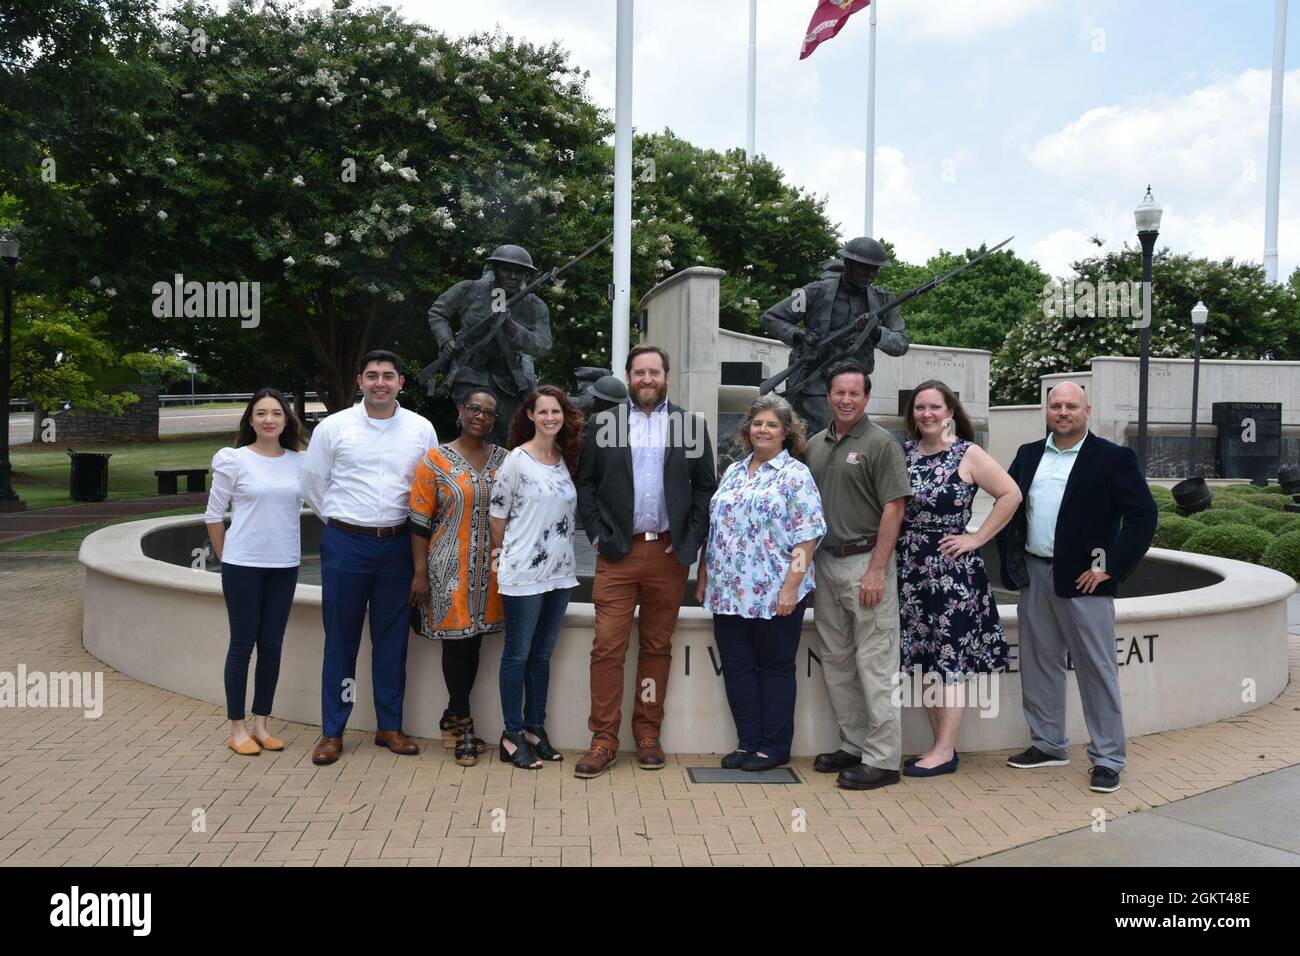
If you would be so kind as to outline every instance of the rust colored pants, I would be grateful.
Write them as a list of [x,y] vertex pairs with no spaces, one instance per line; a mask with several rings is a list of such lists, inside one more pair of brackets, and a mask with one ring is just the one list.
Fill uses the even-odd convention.
[[681,564],[668,549],[672,541],[663,533],[654,542],[634,537],[629,552],[616,563],[598,555],[593,588],[595,631],[590,670],[591,708],[589,724],[594,744],[602,744],[616,751],[622,716],[621,708],[624,686],[624,667],[634,612],[640,603],[636,696],[632,724],[634,738],[659,737],[664,711],[663,705],[671,666],[671,640],[684,594],[689,569]]

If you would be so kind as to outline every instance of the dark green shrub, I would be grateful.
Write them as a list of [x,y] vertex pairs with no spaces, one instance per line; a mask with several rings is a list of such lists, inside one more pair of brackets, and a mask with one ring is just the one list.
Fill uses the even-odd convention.
[[1188,518],[1170,514],[1162,514],[1159,519],[1152,546],[1178,550],[1189,537],[1204,529],[1201,524]]
[[1249,505],[1253,507],[1264,507],[1270,510],[1279,511],[1283,511],[1288,502],[1285,498],[1278,496],[1264,493],[1260,493],[1249,500]]
[[1216,497],[1221,494],[1228,495],[1255,495],[1263,493],[1260,488],[1251,484],[1235,484],[1212,489]]
[[1249,509],[1239,507],[1227,509],[1212,509],[1196,513],[1190,516],[1190,520],[1212,527],[1227,524],[1237,524],[1249,527],[1254,527],[1254,519],[1251,515]]
[[1154,499],[1158,506],[1175,500],[1170,489],[1161,485],[1148,485]]
[[1275,538],[1271,545],[1264,551],[1259,560],[1259,564],[1283,572],[1300,582],[1300,531],[1293,531]]
[[1255,522],[1255,526],[1272,533],[1277,537],[1300,529],[1300,513],[1278,512],[1264,516]]
[[1166,503],[1157,500],[1157,509],[1162,514],[1168,514],[1178,516],[1182,516],[1176,504],[1171,501]]
[[1275,494],[1289,497],[1279,484],[1269,484],[1267,487],[1260,489],[1262,493]]
[[1278,539],[1261,529],[1234,524],[1223,524],[1216,527],[1209,527],[1195,533],[1183,543],[1182,550],[1190,552],[1255,563],[1268,547]]

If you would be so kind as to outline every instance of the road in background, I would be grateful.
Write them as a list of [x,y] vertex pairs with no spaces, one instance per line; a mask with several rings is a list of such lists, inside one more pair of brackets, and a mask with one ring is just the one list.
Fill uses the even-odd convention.
[[[159,435],[190,433],[235,432],[244,407],[238,407],[200,409],[202,408],[172,407],[159,410]],[[31,443],[32,435],[32,413],[13,413],[10,417],[10,445]],[[324,403],[310,402],[306,405],[308,412],[325,410]]]

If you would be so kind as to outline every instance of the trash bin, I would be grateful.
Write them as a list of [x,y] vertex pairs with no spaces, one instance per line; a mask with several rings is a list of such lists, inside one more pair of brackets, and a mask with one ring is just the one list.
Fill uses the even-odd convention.
[[74,501],[83,502],[97,502],[105,500],[107,493],[108,478],[107,463],[112,453],[80,453],[69,450],[68,454],[71,459],[71,496]]

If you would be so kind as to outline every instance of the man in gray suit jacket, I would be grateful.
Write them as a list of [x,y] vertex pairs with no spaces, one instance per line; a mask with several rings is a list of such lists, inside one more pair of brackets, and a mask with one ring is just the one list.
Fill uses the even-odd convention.
[[579,778],[599,777],[614,761],[618,749],[625,662],[633,616],[639,603],[639,648],[633,728],[640,767],[657,770],[667,763],[659,739],[671,659],[671,643],[689,572],[707,535],[709,501],[717,485],[714,457],[704,419],[666,401],[670,356],[656,345],[639,345],[631,350],[626,363],[630,400],[594,416],[589,423],[577,476],[578,508],[586,532],[599,553],[592,591],[596,617],[591,663],[591,746],[574,769]]

